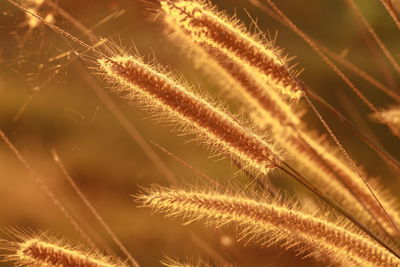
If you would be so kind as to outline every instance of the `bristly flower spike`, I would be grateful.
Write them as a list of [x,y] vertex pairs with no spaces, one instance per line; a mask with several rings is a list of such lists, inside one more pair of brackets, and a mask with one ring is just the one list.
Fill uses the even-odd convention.
[[198,0],[161,0],[161,8],[166,15],[164,17],[165,21],[170,27],[187,35],[205,50],[212,54],[214,50],[223,51],[227,58],[233,59],[242,65],[246,65],[251,69],[254,74],[278,92],[291,99],[299,99],[302,93],[288,72],[287,62],[287,58],[283,56],[281,51],[273,46],[273,42],[266,42],[254,34],[250,34],[244,26],[238,21],[229,18],[217,10],[206,1]]
[[313,214],[303,211],[298,207],[281,200],[268,200],[264,195],[262,199],[251,198],[242,195],[212,191],[173,189],[155,186],[147,191],[145,195],[141,195],[137,198],[144,206],[152,208],[169,216],[181,216],[186,220],[190,222],[202,219],[206,219],[212,225],[220,226],[230,223],[237,225],[241,229],[241,235],[253,241],[257,241],[267,246],[280,243],[285,248],[291,248],[306,256],[315,256],[317,260],[332,264],[337,264],[341,266],[399,266],[400,260],[365,234],[361,232],[347,221],[340,219],[330,219],[334,214]]
[[0,250],[5,250],[11,252],[10,254],[6,254],[0,262],[15,262],[16,266],[36,266],[59,267],[69,267],[73,266],[80,267],[125,267],[129,266],[117,259],[116,259],[102,255],[98,252],[75,248],[69,245],[64,241],[56,240],[43,233],[38,234],[28,230],[24,230],[11,228],[5,231],[13,240],[0,240]]
[[147,107],[167,117],[182,127],[185,133],[194,133],[198,139],[222,155],[230,157],[236,162],[240,162],[242,168],[263,176],[275,167],[280,158],[274,147],[250,129],[245,127],[228,113],[192,91],[190,87],[186,86],[161,68],[147,64],[141,58],[129,56],[111,58],[99,60],[100,67],[108,79],[116,83],[119,91],[124,92],[130,97],[136,99]]

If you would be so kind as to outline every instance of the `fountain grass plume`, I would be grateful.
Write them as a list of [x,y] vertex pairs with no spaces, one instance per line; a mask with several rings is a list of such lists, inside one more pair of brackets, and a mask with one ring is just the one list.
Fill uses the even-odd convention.
[[8,228],[4,231],[12,240],[0,240],[0,250],[8,251],[1,260],[3,262],[14,262],[18,266],[37,266],[60,267],[68,267],[72,266],[81,267],[127,267],[128,265],[119,260],[109,256],[105,256],[96,251],[78,248],[70,245],[64,240],[56,239],[45,233],[35,233],[29,230],[25,229]]
[[246,127],[229,113],[218,105],[194,92],[192,87],[186,85],[163,68],[155,64],[152,65],[144,62],[141,58],[132,56],[99,59],[100,67],[107,79],[116,84],[116,90],[125,93],[127,97],[141,103],[159,116],[164,117],[163,121],[169,121],[180,126],[183,132],[195,134],[197,139],[211,149],[224,156],[228,156],[236,162],[241,162],[240,166],[244,169],[263,176],[275,168],[280,158],[279,154],[274,146],[256,133],[250,128]]
[[400,260],[388,251],[348,222],[341,218],[325,212],[307,212],[303,210],[296,204],[290,203],[286,200],[269,198],[264,196],[262,198],[250,197],[236,193],[221,193],[210,189],[204,190],[193,189],[189,190],[154,186],[135,198],[145,207],[149,207],[170,217],[182,217],[188,223],[202,219],[206,219],[207,223],[219,227],[228,224],[234,224],[239,228],[240,236],[267,246],[278,244],[287,249],[293,249],[303,256],[314,256],[318,260],[331,264],[338,264],[342,266],[351,266],[355,265],[368,266],[396,266],[400,265]]

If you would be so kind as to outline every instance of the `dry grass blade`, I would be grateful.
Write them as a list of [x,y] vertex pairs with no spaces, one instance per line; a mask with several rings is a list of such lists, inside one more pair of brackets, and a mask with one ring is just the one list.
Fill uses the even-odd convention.
[[[396,227],[400,226],[400,216],[398,206],[394,197],[378,187],[374,186],[370,179],[368,179],[368,187],[359,176],[346,162],[345,158],[340,156],[329,143],[323,143],[315,142],[312,136],[302,135],[302,137],[315,154],[304,152],[302,154],[306,154],[303,160],[303,166],[309,162],[318,178],[323,178],[326,182],[336,179],[340,184],[332,183],[337,187],[325,188],[325,190],[330,191],[336,196],[345,207],[349,207],[358,214],[357,218],[373,225],[375,220],[381,224],[384,230],[393,235],[398,235]],[[395,225],[394,227],[386,216],[386,211]],[[361,172],[362,177],[368,176],[363,172]],[[372,189],[374,195],[371,195],[370,188]],[[369,212],[370,215],[366,214],[365,211]],[[359,211],[364,208],[363,212]],[[380,200],[377,203],[376,199]]]
[[[361,196],[370,196],[368,202],[363,201],[362,203],[367,210],[372,214],[370,209],[368,207],[368,203],[374,203],[377,208],[376,211],[379,211],[380,217],[385,220],[380,222],[385,230],[386,228],[389,234],[395,235],[399,235],[398,212],[393,215],[388,212],[383,205],[364,177],[363,173],[359,169],[339,141],[328,124],[323,118],[318,110],[305,93],[306,92],[298,81],[299,86],[304,92],[304,96],[307,102],[336,144],[343,154],[346,160],[350,163],[352,168],[358,176],[357,180],[360,179],[367,191],[358,191],[362,192]],[[339,70],[335,64],[323,53],[322,53],[317,45],[302,31],[276,6],[272,0],[265,0],[277,14],[299,35],[308,43],[329,66],[347,83],[364,103],[368,106],[375,112],[377,112],[377,108],[370,102],[348,78],[343,72]],[[345,185],[349,187],[353,184],[358,182],[356,181],[350,181]],[[293,76],[293,80],[297,80]]]
[[400,74],[400,67],[396,60],[395,59],[386,46],[372,27],[361,11],[357,5],[354,1],[355,0],[346,0],[348,4],[364,26],[373,38],[381,50],[382,52],[391,64],[398,74]]
[[391,17],[395,23],[398,29],[400,30],[400,19],[398,14],[393,5],[391,0],[380,0],[380,1],[385,8],[388,12]]
[[53,159],[60,169],[66,179],[78,196],[96,219],[101,225],[110,237],[125,255],[129,260],[133,266],[137,267],[141,266],[139,264],[133,256],[117,236],[111,228],[105,221],[93,205],[86,196],[80,189],[68,172],[57,153],[55,150],[52,150]]
[[242,229],[241,233],[243,237],[258,241],[267,246],[278,243],[287,248],[292,248],[304,255],[316,256],[316,258],[325,262],[339,264],[345,266],[353,265],[370,266],[399,266],[400,260],[367,236],[360,232],[344,221],[333,221],[328,219],[328,215],[307,214],[294,206],[278,200],[266,201],[233,194],[222,194],[218,192],[208,191],[173,189],[158,187],[153,187],[137,199],[146,207],[150,207],[169,216],[181,216],[189,222],[195,221],[204,218],[213,225],[220,226],[230,223],[234,223]]
[[278,15],[294,30],[300,37],[304,39],[307,43],[324,61],[328,66],[332,68],[335,72],[353,91],[372,111],[376,112],[378,110],[373,103],[368,100],[365,96],[345,74],[329,59],[313,41],[313,40],[306,35],[302,30],[298,28],[294,22],[289,18],[276,6],[272,0],[265,0]]
[[366,81],[397,102],[400,102],[400,98],[399,94],[392,89],[391,89],[381,82],[369,74],[352,63],[339,55],[335,53],[326,47],[319,45],[319,46],[323,52],[336,61]]
[[[166,166],[155,152],[148,144],[145,139],[110,97],[105,93],[103,88],[98,84],[92,76],[84,71],[84,67],[81,64],[74,62],[73,67],[75,67],[85,80],[90,86],[105,105],[116,118],[132,138],[140,147],[143,151],[171,184],[175,183],[175,176]],[[93,34],[91,29],[88,28],[55,3],[49,0],[45,0],[44,3],[49,6],[78,29],[81,32],[89,37],[92,42],[97,43],[102,41],[102,39]]]
[[14,145],[0,128],[0,137],[16,157],[19,161],[19,162],[23,164],[25,168],[28,172],[30,177],[36,182],[42,191],[53,203],[62,213],[66,219],[82,237],[92,248],[96,247],[95,243],[92,240],[86,233],[84,230],[67,209],[58,199],[57,197],[51,190],[47,185],[45,181],[36,173]]
[[[342,114],[319,96],[307,88],[305,88],[307,95],[311,97],[320,104],[327,108],[329,112],[330,112],[353,131],[361,140],[383,157],[394,167],[398,170],[400,170],[400,163],[372,139],[360,130]],[[367,81],[397,102],[400,102],[400,96],[392,90],[358,67],[344,58],[330,50],[330,49],[318,43],[310,37],[307,36],[319,49],[328,55],[333,59],[352,71],[359,76]],[[301,37],[302,37],[301,33],[306,34],[303,32],[299,32],[289,23],[269,8],[261,3],[259,0],[249,0],[252,4],[271,17]]]
[[307,88],[304,88],[308,96],[323,106],[343,123],[352,130],[354,134],[358,137],[383,158],[387,160],[395,169],[400,170],[400,162],[390,154],[375,141],[368,136],[362,132],[351,122],[343,115],[339,112],[331,105],[324,100],[313,92]]
[[[313,39],[309,36],[307,36],[319,49],[340,64],[347,68],[360,77],[365,80],[390,97],[395,101],[400,102],[400,95],[392,89],[389,88],[373,77],[365,71],[361,69],[345,58]],[[249,0],[249,2],[269,16],[287,28],[292,31],[300,37],[303,36],[297,31],[281,17],[265,5],[258,0]]]

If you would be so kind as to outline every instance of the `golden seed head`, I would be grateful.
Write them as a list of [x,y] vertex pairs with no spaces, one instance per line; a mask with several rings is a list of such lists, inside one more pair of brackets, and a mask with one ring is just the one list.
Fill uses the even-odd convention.
[[175,0],[177,1],[163,0],[161,6],[165,19],[166,24],[172,29],[189,37],[194,42],[210,53],[217,51],[236,61],[240,62],[240,64],[249,66],[253,72],[263,78],[263,81],[267,83],[282,94],[292,99],[298,99],[302,96],[297,84],[289,73],[287,67],[287,60],[278,49],[273,46],[272,42],[266,42],[248,32],[242,24],[237,21],[228,18],[204,1]]
[[243,229],[241,233],[252,240],[258,240],[265,245],[279,243],[288,248],[295,248],[302,254],[316,255],[321,260],[346,266],[357,264],[363,266],[398,266],[400,260],[370,238],[345,221],[338,220],[332,221],[327,214],[308,214],[293,205],[286,204],[280,200],[265,201],[265,196],[261,199],[250,198],[246,196],[234,194],[224,194],[214,191],[171,189],[160,187],[153,187],[145,195],[139,196],[139,200],[144,206],[153,208],[170,216],[181,216],[190,222],[203,218],[217,226],[234,223]]
[[277,153],[273,147],[262,138],[247,128],[243,126],[228,113],[197,94],[181,83],[175,78],[156,67],[144,63],[141,59],[132,57],[116,57],[111,59],[103,59],[99,61],[101,69],[106,73],[107,77],[116,82],[121,89],[147,106],[165,116],[171,117],[184,128],[184,132],[193,132],[203,142],[223,155],[228,156],[241,163],[241,167],[259,174],[265,174],[277,165]]
[[7,233],[15,240],[13,241],[0,240],[0,248],[6,250],[13,252],[13,254],[7,255],[4,257],[4,261],[15,261],[20,266],[38,266],[61,267],[68,267],[72,266],[83,267],[123,267],[127,266],[126,264],[108,257],[104,256],[97,252],[81,250],[76,249],[59,240],[55,240],[43,234],[26,233],[19,230],[11,229]]

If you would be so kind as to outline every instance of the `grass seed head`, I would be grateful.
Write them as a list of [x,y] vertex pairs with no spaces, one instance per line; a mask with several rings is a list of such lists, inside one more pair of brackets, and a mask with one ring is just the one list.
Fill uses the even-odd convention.
[[194,42],[211,54],[217,51],[222,54],[241,65],[245,65],[249,67],[254,75],[260,78],[272,88],[291,99],[299,99],[301,96],[301,91],[288,71],[287,64],[287,57],[284,57],[279,49],[275,48],[272,42],[266,42],[257,35],[250,34],[244,26],[238,21],[234,19],[230,19],[224,14],[218,11],[206,1],[196,0],[161,0],[161,7],[165,22],[173,30],[189,37]]
[[41,234],[36,234],[26,230],[7,229],[6,233],[13,239],[12,241],[4,240],[0,240],[0,249],[12,252],[12,254],[7,254],[2,261],[14,261],[19,266],[38,266],[61,267],[68,267],[72,266],[81,267],[123,267],[128,266],[124,263],[96,252],[75,248],[69,245],[64,241],[56,240],[43,233]]
[[222,155],[230,157],[236,162],[240,162],[242,168],[264,175],[270,170],[274,168],[279,160],[275,148],[254,132],[240,123],[227,112],[192,91],[190,87],[186,86],[159,67],[147,64],[138,58],[128,56],[99,60],[100,66],[108,78],[117,83],[121,91],[127,92],[128,96],[136,99],[154,111],[157,115],[162,114],[174,123],[180,125],[184,132],[194,133],[198,139]]
[[265,245],[280,244],[284,247],[293,249],[306,256],[314,255],[318,259],[331,264],[337,264],[345,266],[359,265],[364,266],[396,266],[400,265],[400,260],[370,238],[345,221],[331,219],[328,214],[308,214],[297,207],[281,200],[262,200],[236,194],[224,194],[212,191],[173,189],[154,187],[144,195],[138,197],[139,201],[144,205],[171,216],[181,216],[190,222],[204,218],[210,223],[217,226],[233,223],[241,228],[241,234],[251,240],[257,240]]

